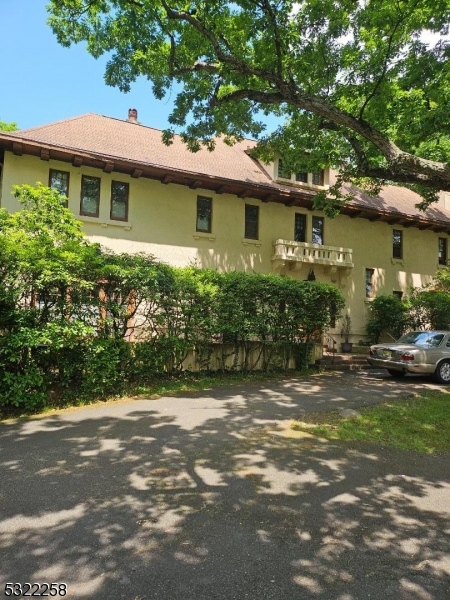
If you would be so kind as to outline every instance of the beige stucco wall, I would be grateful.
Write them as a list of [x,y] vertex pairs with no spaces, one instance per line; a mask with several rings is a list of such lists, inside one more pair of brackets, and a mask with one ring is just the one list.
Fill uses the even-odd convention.
[[[43,161],[35,157],[17,156],[6,151],[3,172],[2,206],[11,211],[19,210],[19,205],[10,192],[14,184],[35,184],[37,180],[47,185],[50,168],[70,171],[69,208],[79,217],[81,175],[86,174],[101,177],[100,218],[80,217],[90,239],[116,251],[131,252],[145,251],[170,264],[180,266],[195,263],[199,266],[225,270],[255,271],[265,273],[272,272],[272,244],[275,239],[293,240],[295,213],[300,212],[307,215],[308,237],[311,242],[311,217],[322,213],[247,198],[243,200],[228,194],[219,195],[207,190],[194,190],[174,184],[165,185],[159,182],[141,178],[137,179],[117,173],[108,174],[96,169],[84,167],[77,168],[58,161]],[[347,300],[355,336],[364,335],[364,326],[369,304],[365,297],[365,268],[375,268],[376,294],[391,293],[395,290],[406,292],[410,286],[419,286],[431,281],[438,268],[438,237],[443,235],[411,228],[403,229],[403,261],[392,261],[392,230],[401,226],[342,216],[335,219],[325,219],[324,240],[326,245],[352,248],[354,267],[350,276],[336,281]],[[127,181],[130,185],[129,222],[112,222],[109,218],[111,180]],[[195,231],[197,194],[213,198],[212,234],[200,234]],[[260,206],[259,241],[244,240],[244,215],[246,203]],[[330,283],[331,279],[322,265],[314,268],[317,281]],[[306,279],[310,266],[304,264],[302,269],[293,273],[295,277]]]

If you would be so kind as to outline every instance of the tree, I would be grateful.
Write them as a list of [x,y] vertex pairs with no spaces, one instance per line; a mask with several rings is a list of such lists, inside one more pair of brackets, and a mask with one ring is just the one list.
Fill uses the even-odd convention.
[[[248,135],[260,138],[259,156],[267,161],[278,152],[292,170],[307,170],[329,164],[339,168],[338,185],[332,190],[335,205],[345,201],[339,184],[353,178],[365,178],[376,189],[387,181],[410,187],[424,196],[423,207],[436,199],[437,190],[450,190],[450,109],[450,73],[447,62],[450,55],[450,44],[447,35],[450,10],[448,0],[254,0],[191,0],[49,0],[49,23],[62,45],[86,40],[88,51],[96,58],[107,52],[109,56],[105,76],[106,83],[127,91],[138,76],[145,75],[153,83],[153,94],[160,99],[174,88],[179,91],[170,120],[172,129],[165,132],[164,141],[169,144],[177,127],[193,152],[203,144],[212,150],[216,134],[224,134],[227,142]],[[284,118],[284,125],[265,137],[260,111]],[[437,42],[427,43],[427,36],[437,36]],[[308,154],[298,153],[298,148],[308,149]]]
[[17,124],[15,123],[7,123],[0,120],[0,131],[14,131],[18,129]]

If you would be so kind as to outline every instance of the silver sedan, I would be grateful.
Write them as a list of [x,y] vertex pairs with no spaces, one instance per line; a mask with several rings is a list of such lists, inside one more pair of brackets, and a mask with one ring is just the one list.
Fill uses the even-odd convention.
[[371,346],[368,361],[373,367],[386,368],[393,377],[401,377],[408,373],[433,375],[439,383],[450,384],[450,331],[414,331],[408,333],[395,342],[379,344]]

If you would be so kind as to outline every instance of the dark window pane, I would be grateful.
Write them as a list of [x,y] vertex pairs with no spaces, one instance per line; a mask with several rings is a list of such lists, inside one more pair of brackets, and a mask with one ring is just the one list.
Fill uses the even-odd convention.
[[447,263],[447,239],[445,238],[439,238],[438,243],[438,260],[439,264],[444,265],[448,264]]
[[366,269],[365,282],[365,294],[367,298],[372,298],[374,295],[374,281],[373,283],[374,275],[374,269]]
[[316,244],[323,245],[324,241],[324,234],[323,236],[324,228],[324,217],[318,217],[312,216],[312,243]]
[[295,213],[295,223],[294,240],[297,242],[306,242],[306,215]]
[[197,196],[197,213],[196,230],[202,232],[206,232],[210,233],[212,230],[212,199],[207,197]]
[[112,181],[111,188],[111,203],[110,218],[113,220],[122,220],[126,221],[128,217],[129,184],[124,182]]
[[296,173],[296,180],[297,182],[308,183],[308,173],[306,172],[298,172],[300,173]]
[[49,176],[49,187],[53,189],[58,191],[62,195],[68,198],[69,190],[69,172],[62,171],[50,169]]
[[259,219],[259,207],[245,204],[245,238],[250,239],[258,239]]
[[285,168],[282,160],[280,158],[278,161],[278,177],[281,178],[290,179],[291,177],[291,173]]
[[99,211],[100,181],[98,177],[82,176],[81,199],[80,214],[88,216],[93,216],[98,217]]
[[393,230],[393,258],[400,259],[402,258],[402,233],[404,233],[400,230]]
[[323,186],[324,184],[324,172],[322,169],[321,171],[313,172],[312,175],[312,181],[313,185]]

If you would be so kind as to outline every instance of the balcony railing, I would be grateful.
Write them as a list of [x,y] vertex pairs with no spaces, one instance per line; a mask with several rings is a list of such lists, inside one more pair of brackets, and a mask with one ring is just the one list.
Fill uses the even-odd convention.
[[323,265],[330,268],[331,272],[344,271],[348,277],[353,267],[352,249],[301,242],[297,242],[280,239],[273,241],[274,253],[272,257],[272,263],[275,271],[281,271],[287,267],[299,270],[305,263],[312,267],[315,265]]

